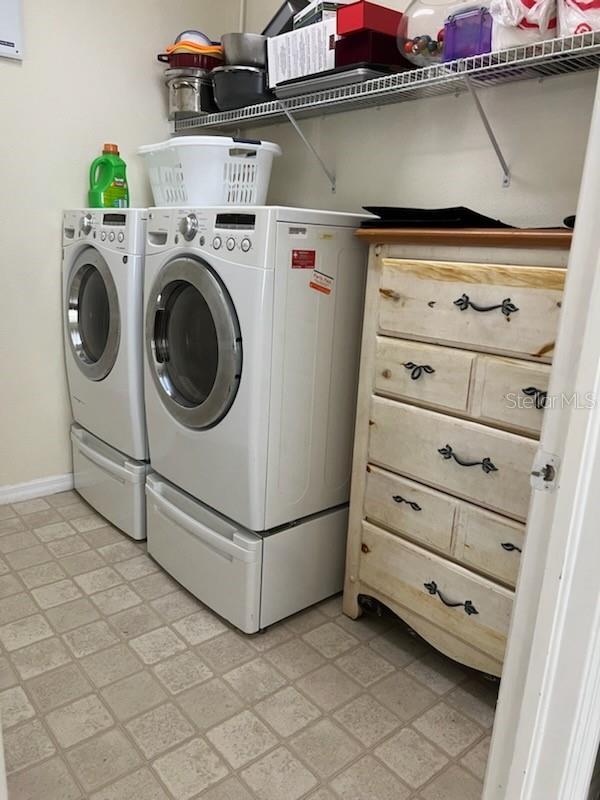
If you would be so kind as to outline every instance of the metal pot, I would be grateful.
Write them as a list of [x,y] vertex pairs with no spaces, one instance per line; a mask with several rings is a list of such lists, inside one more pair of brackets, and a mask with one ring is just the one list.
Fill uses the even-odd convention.
[[212,76],[215,102],[220,111],[228,111],[268,101],[273,98],[267,87],[267,75],[266,70],[247,66],[226,66],[213,69]]
[[217,110],[214,101],[212,82],[208,71],[200,69],[172,69],[165,71],[165,82],[169,91],[169,119],[171,120],[213,113]]
[[224,49],[225,61],[226,65],[243,66],[250,66],[264,69],[266,66],[266,37],[259,34],[247,33],[231,33],[223,36],[221,40]]

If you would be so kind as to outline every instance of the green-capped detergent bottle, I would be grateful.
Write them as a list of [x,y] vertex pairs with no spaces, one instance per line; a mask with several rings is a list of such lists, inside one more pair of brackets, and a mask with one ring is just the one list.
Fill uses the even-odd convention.
[[90,172],[89,208],[129,208],[129,196],[126,175],[126,163],[120,158],[118,146],[114,144],[105,144],[103,148],[103,154],[92,162]]

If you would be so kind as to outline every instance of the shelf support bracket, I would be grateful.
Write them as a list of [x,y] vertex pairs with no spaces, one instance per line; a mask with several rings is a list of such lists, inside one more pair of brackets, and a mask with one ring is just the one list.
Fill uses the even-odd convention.
[[281,109],[305,146],[313,156],[318,163],[321,169],[326,176],[331,186],[332,193],[336,193],[336,176],[327,166],[322,158],[313,145],[308,139],[299,126],[296,120],[292,114],[280,100],[279,103]]
[[479,114],[487,134],[503,172],[503,180],[502,184],[504,188],[510,187],[511,177],[510,169],[501,149],[485,111],[482,105],[469,76],[465,76],[464,80],[474,102],[476,108]]

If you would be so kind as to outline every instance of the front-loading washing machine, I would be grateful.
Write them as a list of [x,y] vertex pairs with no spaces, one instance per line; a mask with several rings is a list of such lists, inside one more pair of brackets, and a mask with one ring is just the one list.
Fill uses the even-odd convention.
[[201,600],[245,631],[253,632],[340,590],[342,581],[366,263],[365,249],[353,234],[363,216],[279,207],[223,207],[188,209],[149,209],[145,288],[145,392],[151,463],[157,474],[147,480],[148,545],[150,554]]
[[144,483],[148,469],[148,451],[143,388],[143,302],[144,252],[147,211],[140,209],[84,209],[65,211],[63,217],[63,311],[66,366],[74,423],[71,430],[75,488],[96,510],[134,539],[145,539]]

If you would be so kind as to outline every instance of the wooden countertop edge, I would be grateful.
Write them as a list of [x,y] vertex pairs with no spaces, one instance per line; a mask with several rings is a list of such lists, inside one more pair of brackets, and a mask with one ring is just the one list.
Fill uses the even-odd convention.
[[468,229],[405,228],[399,229],[363,228],[356,231],[356,236],[371,243],[387,244],[391,243],[406,244],[505,247],[551,249],[570,249],[573,232],[565,228],[553,229]]

